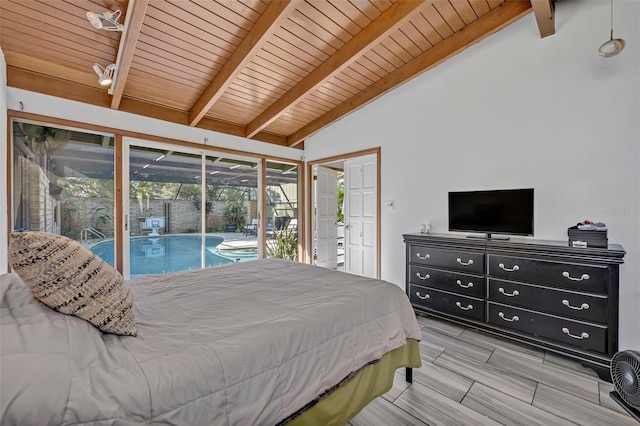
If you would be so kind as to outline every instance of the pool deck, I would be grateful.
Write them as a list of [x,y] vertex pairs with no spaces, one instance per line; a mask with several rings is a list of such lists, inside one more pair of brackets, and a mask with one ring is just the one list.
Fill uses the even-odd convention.
[[224,241],[217,246],[218,250],[246,249],[257,249],[257,240],[256,236],[250,235],[245,236],[241,233],[217,233],[213,234],[206,234],[222,237]]
[[[249,250],[253,249],[257,250],[257,238],[253,235],[246,236],[241,233],[216,233],[215,235],[224,238],[223,242],[217,246],[217,250],[230,250],[228,251],[237,250]],[[337,246],[337,262],[339,270],[344,270],[344,244]]]

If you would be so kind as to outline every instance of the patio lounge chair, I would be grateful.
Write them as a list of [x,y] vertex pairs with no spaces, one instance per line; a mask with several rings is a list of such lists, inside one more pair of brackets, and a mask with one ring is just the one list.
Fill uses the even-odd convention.
[[245,236],[250,235],[257,235],[258,218],[253,218],[250,224],[246,224],[244,229],[244,233],[243,233]]

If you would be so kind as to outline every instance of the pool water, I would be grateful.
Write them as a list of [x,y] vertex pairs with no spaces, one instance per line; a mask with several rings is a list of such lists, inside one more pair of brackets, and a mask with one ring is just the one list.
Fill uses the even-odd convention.
[[[130,241],[130,275],[158,274],[196,269],[201,269],[201,239],[200,235],[166,236],[155,237],[133,237]],[[236,259],[223,256],[216,253],[216,248],[224,239],[216,236],[205,236],[205,267],[212,267],[219,266],[237,261]],[[114,240],[101,242],[91,247],[91,251],[113,266],[115,265],[114,256]],[[251,260],[257,257],[247,258],[241,260]]]

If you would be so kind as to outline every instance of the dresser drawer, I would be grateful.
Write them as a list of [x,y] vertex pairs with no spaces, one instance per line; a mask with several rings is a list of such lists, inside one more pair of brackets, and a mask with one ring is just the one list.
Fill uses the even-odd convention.
[[483,274],[485,270],[484,265],[484,253],[469,252],[463,251],[457,251],[410,245],[409,248],[409,262],[412,263],[447,269],[464,272]]
[[592,322],[603,323],[607,322],[607,306],[608,300],[607,296],[595,295],[561,290],[533,285],[493,279],[489,279],[489,300],[496,302],[528,308],[573,318],[587,320]]
[[485,297],[485,277],[480,275],[464,274],[420,266],[409,265],[409,281],[410,283],[444,290],[472,297],[481,298]]
[[607,341],[607,327],[595,324],[586,323],[556,316],[489,302],[489,322],[499,326],[524,332],[537,336],[561,342],[569,345],[602,353],[606,353]]
[[490,276],[517,281],[522,281],[550,286],[556,286],[588,292],[606,293],[608,289],[608,268],[603,266],[554,262],[514,257],[500,256],[489,254],[488,271]]
[[452,314],[481,321],[485,321],[485,301],[434,289],[411,284],[409,294],[412,304],[422,307]]

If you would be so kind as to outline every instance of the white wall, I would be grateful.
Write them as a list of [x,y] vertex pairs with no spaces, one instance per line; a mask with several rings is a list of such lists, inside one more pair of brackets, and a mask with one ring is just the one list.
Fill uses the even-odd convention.
[[24,112],[71,120],[79,122],[109,127],[190,142],[204,144],[204,138],[208,138],[207,146],[227,148],[295,160],[299,160],[302,154],[301,150],[256,141],[244,138],[197,128],[177,124],[101,107],[9,87],[7,91],[7,107],[14,110],[18,110],[19,101],[23,103]]
[[[6,183],[6,168],[2,167],[0,173],[4,174],[0,180],[0,216],[0,274],[7,272],[8,266],[8,238],[6,230],[8,229],[6,207],[8,202],[7,198]],[[7,142],[6,113],[7,109],[6,104],[6,94],[7,90],[6,77],[6,64],[2,50],[0,47],[0,117],[2,122],[0,126],[0,165],[6,164]]]
[[395,211],[382,210],[382,278],[404,287],[405,278],[403,233],[418,232],[420,223],[431,221],[434,232],[447,232],[447,195],[448,191],[530,187],[535,188],[535,239],[567,240],[567,228],[587,218],[609,224],[609,242],[622,244],[628,253],[620,270],[620,349],[640,349],[640,29],[640,2],[614,2],[614,36],[626,39],[626,48],[619,56],[606,59],[597,56],[597,48],[609,38],[609,2],[578,2],[569,0],[556,3],[556,35],[540,39],[533,13],[306,140],[305,154],[308,161],[374,147],[381,146],[382,200],[395,200]]

